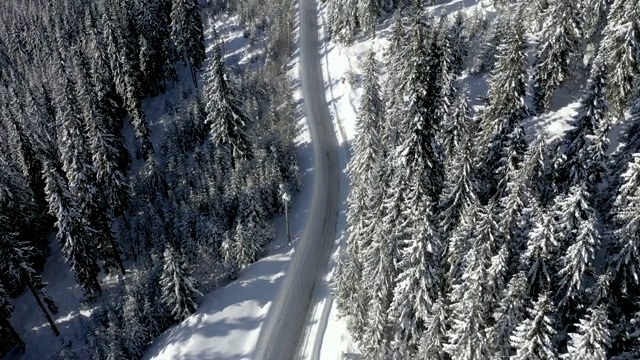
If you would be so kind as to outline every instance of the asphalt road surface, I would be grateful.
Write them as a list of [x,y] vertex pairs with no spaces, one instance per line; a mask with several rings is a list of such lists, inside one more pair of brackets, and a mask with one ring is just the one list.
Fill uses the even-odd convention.
[[256,360],[285,360],[294,359],[306,323],[312,300],[313,292],[317,282],[322,280],[334,243],[339,210],[340,192],[339,186],[340,176],[338,141],[333,126],[326,99],[320,59],[320,43],[318,37],[317,12],[315,0],[299,0],[300,36],[300,67],[304,99],[306,107],[307,119],[314,149],[314,185],[310,214],[279,293],[269,310],[258,341],[255,353]]

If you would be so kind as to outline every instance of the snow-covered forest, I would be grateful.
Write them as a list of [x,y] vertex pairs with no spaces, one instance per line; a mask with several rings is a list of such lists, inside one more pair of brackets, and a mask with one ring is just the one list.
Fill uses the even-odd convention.
[[[30,345],[24,338],[19,316],[12,317],[17,297],[31,296],[45,326],[34,333],[50,330],[59,340],[39,356],[68,359],[138,359],[151,340],[171,325],[195,311],[200,295],[233,280],[238,271],[260,258],[274,235],[270,219],[283,211],[282,192],[296,193],[300,186],[294,140],[296,132],[293,97],[286,66],[293,52],[294,4],[286,0],[265,1],[129,0],[82,1],[13,0],[0,2],[0,339],[0,355],[28,353]],[[66,295],[81,293],[81,307],[69,314],[59,314],[58,299],[52,299],[42,278],[44,265],[58,255],[67,265],[55,271],[72,273],[76,282]],[[243,66],[224,59],[225,43],[215,29],[219,18],[234,16],[255,53]],[[82,328],[70,338],[55,318],[67,318],[62,326],[67,329],[71,315],[81,318]]]
[[[640,2],[636,0],[484,0],[491,11],[440,11],[441,1],[327,0],[330,41],[346,46],[378,36],[388,37],[384,53],[370,54],[363,65],[362,88],[349,171],[351,186],[348,202],[348,239],[333,286],[339,311],[344,315],[363,359],[640,359],[640,89]],[[531,121],[556,111],[575,99],[577,107],[567,130],[549,134]],[[474,1],[453,1],[451,8]]]

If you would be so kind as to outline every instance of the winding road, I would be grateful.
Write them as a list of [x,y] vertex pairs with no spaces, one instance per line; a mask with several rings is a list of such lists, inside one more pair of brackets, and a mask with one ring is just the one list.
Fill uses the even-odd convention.
[[315,0],[300,0],[299,7],[300,31],[300,67],[304,100],[306,107],[307,119],[314,150],[314,182],[313,195],[309,217],[303,233],[299,241],[289,269],[277,297],[270,308],[256,346],[255,360],[287,360],[295,358],[301,337],[307,322],[315,288],[325,274],[328,261],[334,244],[340,204],[340,170],[338,142],[329,112],[326,99],[320,59],[320,43],[318,37],[317,10]]

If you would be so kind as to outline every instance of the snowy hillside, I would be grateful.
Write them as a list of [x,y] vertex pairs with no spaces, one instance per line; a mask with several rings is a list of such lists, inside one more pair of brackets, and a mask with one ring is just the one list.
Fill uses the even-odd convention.
[[327,359],[350,358],[404,358],[463,359],[557,357],[588,359],[635,358],[639,355],[635,294],[635,276],[639,263],[628,258],[638,250],[635,215],[637,153],[640,149],[637,137],[638,92],[634,90],[640,62],[638,22],[627,17],[624,12],[639,13],[638,1],[525,2],[515,1],[436,1],[380,18],[395,2],[328,1],[322,18],[332,37],[325,53],[334,114],[343,119],[352,144],[348,220],[349,237],[340,254],[339,266],[334,276],[335,300],[319,357]]

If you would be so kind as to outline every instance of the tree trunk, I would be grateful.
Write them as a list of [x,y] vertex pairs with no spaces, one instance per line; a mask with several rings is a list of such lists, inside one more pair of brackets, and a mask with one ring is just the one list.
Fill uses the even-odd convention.
[[109,242],[111,246],[113,249],[114,254],[113,255],[123,276],[124,276],[126,271],[124,266],[120,252],[114,239],[113,236],[109,236]]
[[19,335],[15,329],[8,320],[9,319],[0,318],[0,328],[6,328],[14,339],[16,340],[21,348],[24,349],[26,345]]
[[56,336],[61,335],[56,325],[34,287],[31,280],[22,269],[22,274],[26,281],[28,287],[30,291],[34,297],[42,312],[46,318],[52,330]]

